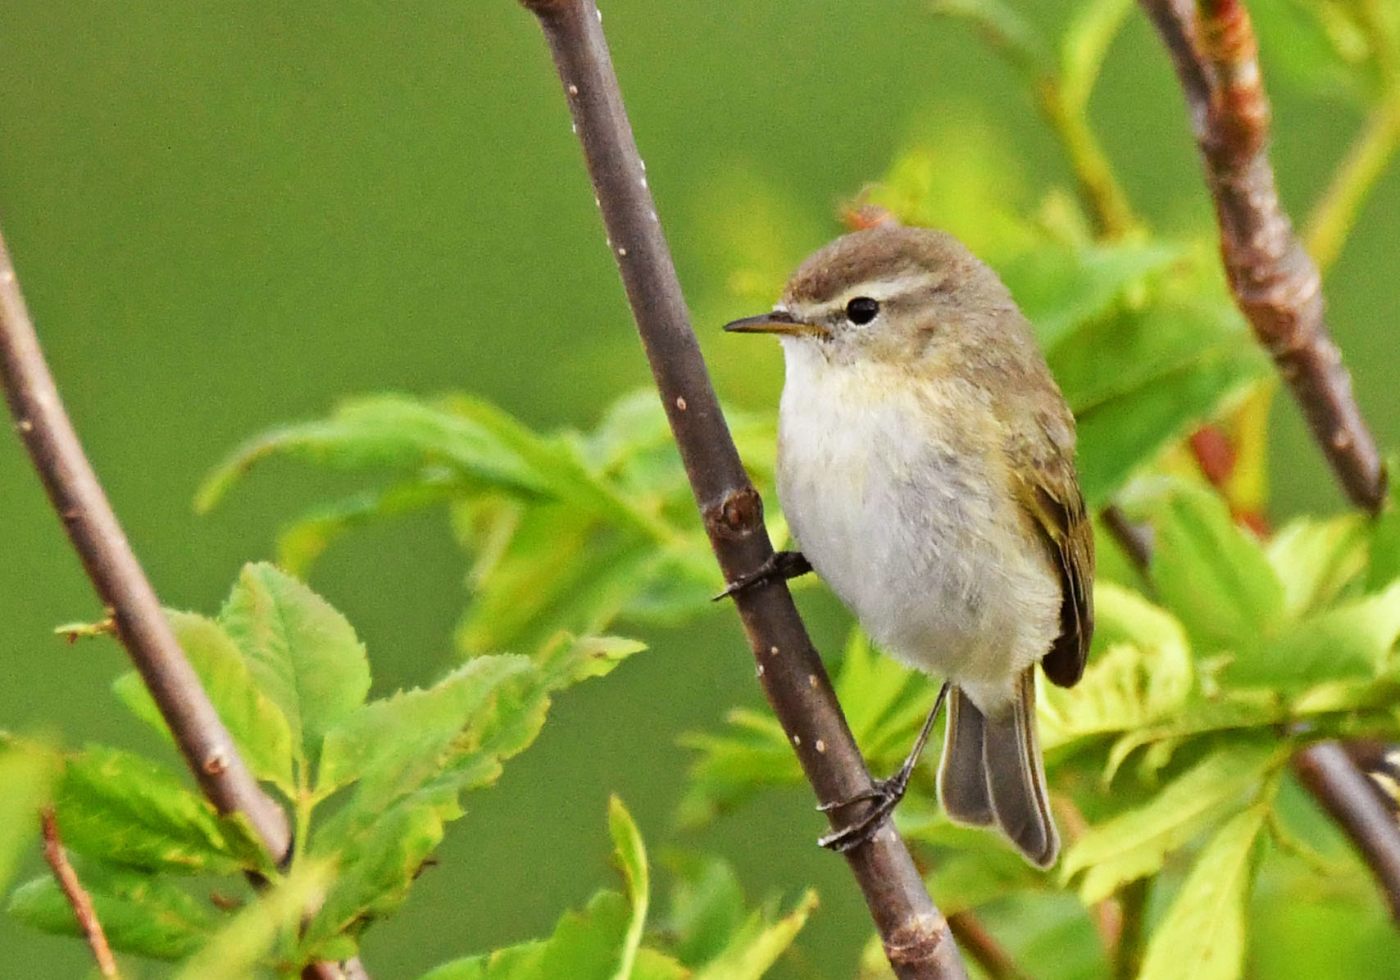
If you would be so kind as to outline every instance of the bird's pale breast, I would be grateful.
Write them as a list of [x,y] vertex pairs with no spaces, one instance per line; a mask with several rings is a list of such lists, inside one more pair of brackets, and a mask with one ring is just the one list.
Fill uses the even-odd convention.
[[989,408],[956,384],[913,378],[909,372],[876,363],[829,364],[812,343],[785,340],[787,377],[781,403],[778,490],[785,514],[804,554],[882,648],[913,667],[960,684],[984,709],[1011,697],[1010,679],[1043,656],[1058,632],[1059,580],[1015,502],[998,451],[970,452],[958,429],[990,424]]

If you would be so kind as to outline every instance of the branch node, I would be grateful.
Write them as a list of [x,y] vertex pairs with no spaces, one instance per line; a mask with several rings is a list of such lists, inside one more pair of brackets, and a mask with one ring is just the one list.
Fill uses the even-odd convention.
[[706,505],[703,512],[703,518],[706,529],[713,535],[727,539],[737,539],[750,536],[763,527],[763,505],[760,495],[751,484],[728,490],[718,501]]

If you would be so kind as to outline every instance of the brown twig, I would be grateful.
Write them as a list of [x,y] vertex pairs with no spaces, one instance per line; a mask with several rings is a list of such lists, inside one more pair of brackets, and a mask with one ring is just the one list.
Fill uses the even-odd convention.
[[1300,780],[1340,826],[1363,856],[1385,897],[1394,920],[1400,924],[1400,835],[1394,814],[1368,778],[1357,768],[1341,745],[1335,742],[1323,742],[1294,757],[1293,767]]
[[978,917],[968,909],[948,915],[949,926],[964,951],[981,969],[988,980],[1028,980],[1029,976],[1015,961],[1010,954],[987,929]]
[[65,852],[53,808],[47,806],[41,813],[41,825],[44,857],[72,909],[76,921],[91,950],[100,975],[105,978],[118,978],[119,973],[114,957],[90,896],[83,887]]
[[1320,274],[1296,236],[1280,203],[1268,154],[1270,109],[1257,62],[1257,44],[1246,8],[1237,0],[1153,0],[1140,0],[1169,50],[1185,97],[1217,214],[1223,259],[1232,293],[1259,340],[1275,360],[1344,490],[1355,504],[1375,513],[1384,502],[1386,478],[1374,441],[1353,396],[1350,377],[1326,328]]
[[233,742],[173,634],[154,591],[137,560],[72,427],[42,353],[4,241],[0,237],[0,375],[15,424],[53,504],[101,600],[105,603],[120,637],[167,722],[181,753],[207,796],[222,813],[245,812],[273,855],[281,857],[288,847],[288,828],[282,811],[262,791],[233,746]]
[[[560,77],[631,308],[716,558],[727,581],[735,581],[763,566],[773,552],[763,520],[762,503],[745,472],[714,393],[689,317],[620,93],[597,8],[593,0],[521,0],[540,22]],[[737,594],[736,604],[757,664],[761,684],[820,801],[847,800],[870,790],[873,784],[820,661],[783,581],[772,581]],[[947,923],[934,906],[902,840],[888,823],[870,842],[846,854],[898,977],[960,978],[966,975]]]
[[[41,349],[4,241],[0,235],[0,377],[17,430],[72,543],[129,654],[203,792],[221,813],[243,813],[275,861],[283,860],[291,844],[284,811],[263,792],[242,759],[195,672],[180,647],[71,424]],[[317,976],[340,977],[339,967],[319,963]]]
[[[1280,203],[1268,154],[1270,110],[1257,59],[1257,45],[1248,12],[1238,0],[1140,0],[1170,53],[1188,108],[1220,226],[1222,256],[1233,295],[1262,345],[1270,352],[1345,492],[1355,504],[1375,514],[1384,503],[1387,476],[1352,391],[1349,376],[1325,325],[1320,273],[1299,242]],[[1312,794],[1348,834],[1365,857],[1400,923],[1400,825],[1377,819],[1379,806],[1363,775],[1340,747],[1326,742],[1303,750],[1293,764]]]

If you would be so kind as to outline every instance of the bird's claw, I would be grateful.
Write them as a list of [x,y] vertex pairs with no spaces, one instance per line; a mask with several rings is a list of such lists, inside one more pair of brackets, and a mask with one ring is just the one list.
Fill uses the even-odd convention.
[[892,813],[907,792],[908,776],[901,772],[888,779],[876,780],[870,789],[843,800],[824,803],[818,806],[819,811],[827,812],[860,802],[873,801],[873,805],[857,820],[818,839],[818,845],[839,853],[846,853],[872,840],[884,822]]
[[728,584],[723,591],[712,597],[712,601],[719,601],[776,578],[787,580],[812,572],[812,567],[801,552],[779,551],[771,554],[757,570]]

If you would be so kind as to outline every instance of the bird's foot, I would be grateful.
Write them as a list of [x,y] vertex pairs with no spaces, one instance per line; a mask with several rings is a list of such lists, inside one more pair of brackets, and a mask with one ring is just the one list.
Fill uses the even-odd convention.
[[788,580],[812,572],[812,566],[801,552],[787,551],[779,551],[773,553],[757,570],[728,584],[724,590],[713,597],[712,601],[719,601],[758,585],[763,584],[777,578]]
[[874,781],[870,789],[846,799],[822,804],[816,808],[824,813],[862,802],[872,803],[861,817],[852,823],[819,838],[818,845],[840,853],[846,853],[872,840],[877,832],[905,795],[911,773],[902,768],[891,777]]

